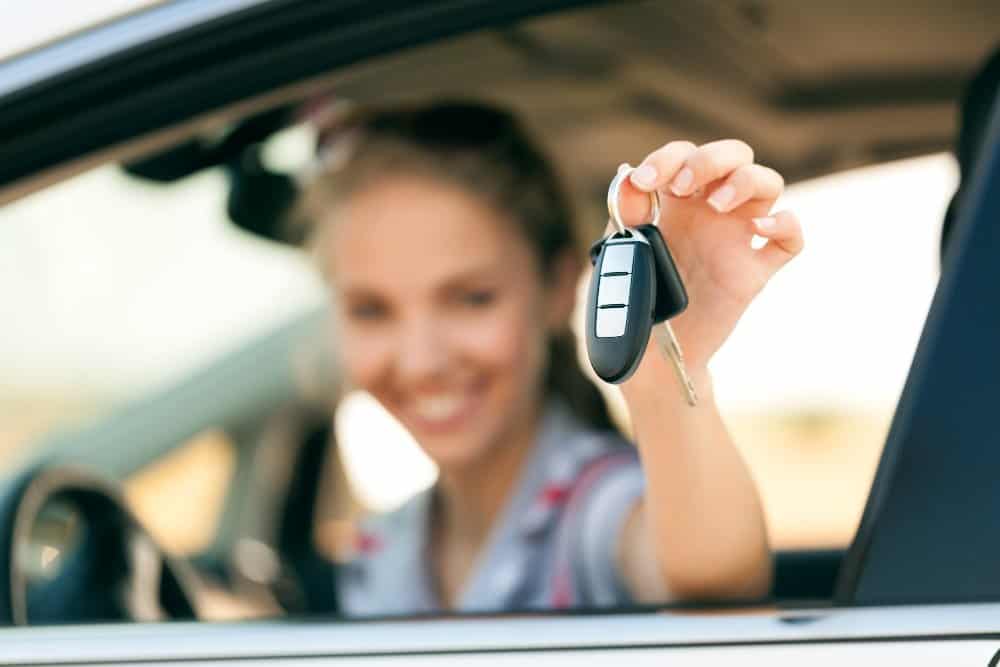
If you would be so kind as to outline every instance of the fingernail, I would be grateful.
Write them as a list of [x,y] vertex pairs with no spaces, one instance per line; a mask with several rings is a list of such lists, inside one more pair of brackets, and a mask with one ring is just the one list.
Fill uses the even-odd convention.
[[618,166],[617,171],[617,173],[620,173],[630,168],[630,165],[627,163],[622,163]]
[[633,184],[641,188],[648,189],[654,186],[657,175],[656,169],[650,165],[642,165],[631,173],[630,177]]
[[675,177],[672,183],[671,188],[675,195],[682,196],[688,194],[694,180],[694,175],[691,169],[685,166]]
[[723,212],[728,211],[735,195],[735,189],[732,185],[726,184],[716,190],[708,200],[708,203],[719,212]]
[[754,218],[753,221],[758,229],[763,232],[767,232],[773,230],[776,225],[776,219],[772,217],[765,217],[761,218]]

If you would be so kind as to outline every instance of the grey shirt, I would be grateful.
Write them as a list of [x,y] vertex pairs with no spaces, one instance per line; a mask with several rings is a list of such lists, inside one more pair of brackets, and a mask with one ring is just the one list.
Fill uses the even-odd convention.
[[[458,599],[456,612],[484,612],[626,605],[632,600],[617,568],[616,552],[626,517],[644,492],[644,478],[635,449],[616,433],[591,430],[577,420],[563,404],[553,401],[547,408],[537,442]],[[394,511],[371,519],[361,528],[355,557],[339,570],[337,583],[342,612],[349,616],[407,615],[442,611],[432,580],[428,548],[429,522],[433,488],[416,495]]]

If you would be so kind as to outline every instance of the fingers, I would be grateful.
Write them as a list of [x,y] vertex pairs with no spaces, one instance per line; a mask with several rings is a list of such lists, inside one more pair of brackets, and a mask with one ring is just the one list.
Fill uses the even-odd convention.
[[782,211],[771,216],[753,219],[756,234],[768,240],[763,247],[756,251],[761,259],[767,264],[772,272],[776,271],[802,251],[804,246],[804,240],[801,226],[796,216],[791,211]]
[[756,164],[749,164],[738,168],[730,174],[722,184],[714,190],[707,200],[708,204],[721,213],[729,212],[749,201],[762,201],[768,204],[764,209],[769,209],[771,204],[780,196],[784,188],[784,181],[781,175],[773,169]]
[[688,141],[675,141],[667,144],[648,155],[632,173],[630,177],[631,182],[639,189],[647,192],[656,189],[664,189],[682,167],[687,159],[699,149],[694,144]]
[[715,181],[727,176],[742,166],[753,164],[754,156],[753,150],[743,141],[728,139],[708,143],[696,148],[691,142],[672,142],[650,154],[629,178],[637,188],[647,191],[654,189],[668,189],[676,196],[687,196]]
[[694,144],[688,141],[675,141],[667,144],[648,155],[622,184],[620,206],[623,222],[630,225],[640,224],[648,218],[650,211],[649,191],[662,190],[684,164],[685,160],[698,149]]
[[729,139],[712,142],[699,147],[688,141],[672,142],[649,154],[622,185],[620,205],[623,221],[629,225],[642,223],[650,213],[649,192],[655,190],[669,191],[676,197],[686,197],[701,191],[708,195],[707,203],[720,213],[727,213],[749,202],[760,202],[749,213],[765,214],[784,189],[784,179],[775,170],[753,163],[754,154],[750,146],[741,141]]

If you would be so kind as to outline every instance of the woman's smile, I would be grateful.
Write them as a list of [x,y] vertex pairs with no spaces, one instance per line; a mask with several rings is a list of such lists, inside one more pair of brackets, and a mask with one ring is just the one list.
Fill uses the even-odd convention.
[[480,381],[461,388],[417,394],[404,398],[401,403],[401,412],[406,423],[418,438],[423,435],[448,434],[461,431],[474,419],[483,402],[483,396],[486,392],[486,381]]

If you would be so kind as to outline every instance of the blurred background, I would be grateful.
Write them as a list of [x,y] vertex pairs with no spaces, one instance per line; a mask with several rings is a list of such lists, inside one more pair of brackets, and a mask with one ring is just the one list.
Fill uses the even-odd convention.
[[[207,362],[324,303],[324,290],[307,258],[298,251],[255,238],[233,227],[225,217],[226,179],[219,171],[199,174],[167,189],[141,182],[109,165],[5,207],[0,215],[0,317],[6,324],[0,331],[0,441],[4,461],[15,463],[19,449],[48,431],[99,418],[127,400],[179,380]],[[797,211],[805,228],[808,250],[774,280],[752,306],[713,364],[717,393],[728,422],[761,485],[775,542],[780,546],[839,545],[851,537],[937,281],[940,222],[957,179],[953,158],[942,154],[841,173],[791,186],[779,206]],[[344,459],[361,497],[375,509],[389,508],[432,480],[433,469],[370,400],[355,395],[341,407],[339,422]],[[373,437],[394,448],[413,465],[383,466],[384,453],[364,444]],[[200,495],[183,495],[203,507]]]

